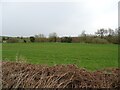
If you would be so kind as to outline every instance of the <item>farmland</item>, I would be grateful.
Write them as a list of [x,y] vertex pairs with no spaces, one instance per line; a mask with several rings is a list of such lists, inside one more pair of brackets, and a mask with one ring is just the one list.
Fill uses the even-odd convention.
[[29,63],[36,64],[43,64],[51,66],[53,65],[60,64],[74,64],[81,68],[85,68],[91,70],[96,70],[111,67],[117,67],[118,65],[118,45],[112,44],[90,44],[72,43],[6,43],[2,44],[2,57],[3,61],[16,61],[16,59],[21,59],[25,60]]

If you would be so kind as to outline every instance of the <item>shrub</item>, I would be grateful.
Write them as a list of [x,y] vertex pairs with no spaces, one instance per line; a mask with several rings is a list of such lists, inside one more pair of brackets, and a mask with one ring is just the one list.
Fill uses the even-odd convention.
[[35,42],[35,38],[34,37],[30,37],[30,40],[31,42]]
[[95,37],[92,41],[92,43],[101,44],[107,44],[108,42],[106,39],[96,38]]
[[9,38],[7,41],[7,43],[18,43],[18,39],[16,38]]
[[70,43],[72,42],[72,38],[70,37],[63,37],[62,39],[61,37],[61,42],[65,42]]

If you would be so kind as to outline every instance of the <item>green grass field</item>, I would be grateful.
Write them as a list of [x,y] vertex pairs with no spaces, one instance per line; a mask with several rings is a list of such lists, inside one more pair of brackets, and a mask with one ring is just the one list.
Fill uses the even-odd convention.
[[71,43],[6,43],[2,45],[2,59],[5,60],[15,61],[16,60],[16,56],[22,59],[24,59],[28,61],[29,63],[40,64],[54,65],[59,64],[75,64],[81,68],[85,68],[90,70],[94,70],[99,69],[110,67],[117,67],[118,65],[118,45],[110,44],[89,44]]

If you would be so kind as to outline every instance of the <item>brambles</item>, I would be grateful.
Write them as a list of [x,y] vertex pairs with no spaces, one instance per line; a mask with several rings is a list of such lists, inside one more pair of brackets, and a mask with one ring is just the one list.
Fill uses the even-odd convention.
[[84,69],[80,69],[78,68],[74,65],[58,65],[50,67],[41,65],[35,65],[22,63],[8,62],[2,62],[3,79],[2,84],[3,82],[3,88],[119,88],[118,74],[120,71],[120,69],[114,68],[101,70],[93,72],[88,71]]

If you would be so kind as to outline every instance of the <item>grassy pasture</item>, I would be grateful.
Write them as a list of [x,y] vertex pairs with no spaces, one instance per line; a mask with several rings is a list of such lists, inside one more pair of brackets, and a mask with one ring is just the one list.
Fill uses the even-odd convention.
[[118,65],[118,45],[110,44],[89,44],[71,43],[6,43],[2,44],[2,59],[5,60],[15,61],[16,59],[16,57],[27,60],[29,63],[38,64],[56,65],[57,64],[75,64],[80,67],[83,68],[90,69],[88,70],[93,70],[105,68],[110,67],[117,67]]

